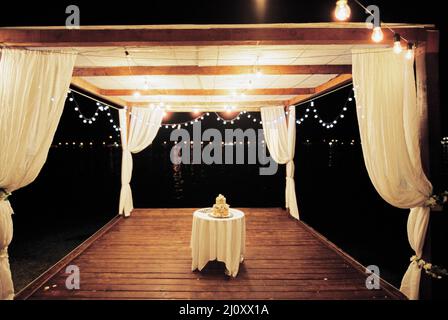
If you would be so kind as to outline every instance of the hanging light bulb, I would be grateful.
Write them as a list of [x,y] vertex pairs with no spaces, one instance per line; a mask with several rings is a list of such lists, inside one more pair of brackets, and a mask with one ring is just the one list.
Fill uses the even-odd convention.
[[384,37],[382,30],[380,26],[375,26],[373,29],[372,35],[371,38],[374,42],[378,43],[382,41]]
[[256,72],[256,77],[259,78],[263,75],[262,71],[258,68]]
[[338,0],[336,3],[335,16],[337,20],[343,21],[347,20],[350,16],[351,14],[351,10],[347,3],[349,1],[345,0]]
[[139,98],[141,95],[139,91],[135,91],[137,92],[134,92],[133,96],[135,97],[133,98]]
[[401,39],[400,35],[397,33],[395,33],[394,36],[394,44],[393,49],[394,53],[399,54],[402,52]]
[[414,55],[413,45],[412,43],[408,43],[406,55],[406,59],[411,60],[412,60],[412,59]]

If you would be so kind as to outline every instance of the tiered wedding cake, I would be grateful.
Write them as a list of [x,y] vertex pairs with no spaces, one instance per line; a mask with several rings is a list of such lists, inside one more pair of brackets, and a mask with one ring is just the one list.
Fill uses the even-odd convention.
[[226,199],[222,194],[218,194],[220,195],[216,198],[216,202],[213,206],[212,211],[212,215],[216,217],[228,217],[229,215],[229,206],[230,205],[226,204]]

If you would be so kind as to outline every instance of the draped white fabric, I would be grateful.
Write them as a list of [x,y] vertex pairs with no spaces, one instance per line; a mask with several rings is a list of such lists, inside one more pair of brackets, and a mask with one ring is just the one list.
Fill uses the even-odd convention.
[[163,117],[163,110],[160,108],[143,108],[133,107],[129,128],[127,128],[126,110],[122,109],[119,112],[119,116],[121,132],[122,152],[122,172],[121,176],[122,184],[120,196],[119,213],[128,217],[133,209],[132,189],[131,191],[130,183],[132,176],[133,161],[131,153],[138,153],[150,145],[154,139],[160,127]]
[[229,276],[236,277],[238,273],[240,264],[244,260],[245,250],[245,240],[246,230],[244,213],[241,210],[229,209],[233,217],[224,219],[211,217],[206,213],[199,210],[194,213],[193,218],[191,239],[190,244],[192,251],[192,271],[197,269],[200,271],[206,266],[209,261],[217,260],[225,263],[226,267],[226,272]]
[[280,106],[278,107],[265,107],[261,108],[261,115],[266,143],[271,156],[278,164],[286,164],[286,177],[285,206],[289,209],[290,213],[294,218],[299,219],[299,213],[296,198],[294,176],[294,160],[296,135],[295,116],[295,107],[290,107],[288,117],[285,116],[284,108]]
[[[369,176],[374,186],[383,199],[395,207],[411,209],[408,222],[408,236],[410,244],[417,257],[421,257],[429,219],[430,209],[424,205],[432,193],[432,186],[425,175],[422,166],[420,147],[422,134],[422,120],[426,111],[426,103],[417,103],[417,98],[413,64],[412,60],[406,59],[403,54],[397,55],[391,51],[383,52],[373,49],[368,50],[353,50],[353,77],[357,106],[357,114],[364,158]],[[401,291],[411,299],[418,299],[421,271],[414,260],[409,267],[402,281]]]
[[[2,48],[0,62],[0,187],[8,192],[12,192],[31,183],[37,176],[46,160],[49,149],[62,113],[70,82],[76,55],[70,54],[6,49]],[[9,201],[0,201],[0,299],[13,299],[14,293],[8,259],[7,248],[12,239],[13,227],[11,216],[13,211]]]

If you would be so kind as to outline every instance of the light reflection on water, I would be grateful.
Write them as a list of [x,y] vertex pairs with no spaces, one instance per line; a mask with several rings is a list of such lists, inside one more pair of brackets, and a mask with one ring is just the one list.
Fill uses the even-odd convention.
[[184,181],[182,177],[182,166],[180,165],[173,164],[172,168],[173,170],[173,179],[174,195],[173,195],[176,200],[179,200],[183,199],[183,193],[184,195],[183,189]]
[[448,176],[448,144],[443,144],[442,147],[442,174],[446,176],[447,174]]

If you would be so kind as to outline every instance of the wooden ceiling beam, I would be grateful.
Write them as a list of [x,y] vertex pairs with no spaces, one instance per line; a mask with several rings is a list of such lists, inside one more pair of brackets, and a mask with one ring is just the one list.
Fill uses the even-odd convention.
[[74,69],[73,76],[78,77],[116,76],[141,76],[164,75],[236,75],[253,74],[258,71],[265,75],[292,75],[315,74],[350,74],[352,69],[351,65],[261,65],[256,67],[252,66],[135,66],[129,67],[125,66],[113,67],[79,67]]
[[[205,102],[201,101],[183,102],[164,102],[165,106],[167,106],[167,111],[172,112],[191,112],[195,110],[199,112],[225,112],[227,107],[232,106],[232,111],[259,111],[261,107],[270,106],[279,106],[283,105],[283,100],[268,100],[266,101],[248,101],[226,102]],[[151,104],[157,105],[157,102],[145,101],[135,102],[127,101],[126,104],[131,107],[151,107]]]
[[319,86],[315,88],[313,94],[306,96],[301,95],[293,98],[289,100],[285,101],[285,106],[290,106],[310,99],[335,89],[346,84],[350,83],[352,80],[352,74],[342,74]]
[[106,96],[131,96],[137,92],[142,96],[154,96],[169,95],[192,96],[197,96],[220,95],[227,96],[231,95],[233,90],[236,93],[243,93],[246,95],[305,95],[314,93],[314,88],[272,88],[266,89],[252,89],[236,90],[228,89],[153,89],[149,90],[129,89],[100,89],[100,94]]
[[[142,27],[124,28],[116,28],[105,26],[101,27],[73,29],[61,28],[0,28],[0,43],[7,46],[24,47],[93,47],[116,46],[122,47],[127,46],[187,46],[198,45],[202,46],[213,45],[320,45],[347,44],[372,44],[370,29],[363,27],[352,27],[340,25],[336,27],[272,26],[261,25],[254,27],[245,27],[241,26],[229,27],[212,26],[208,28],[186,28],[158,27],[148,28]],[[426,29],[422,27],[400,27],[397,31],[405,38],[413,42],[426,40]],[[385,31],[383,43],[393,43],[393,33]]]
[[81,78],[75,77],[73,77],[71,81],[71,85],[82,90],[100,98],[110,103],[114,104],[118,106],[124,107],[126,106],[126,102],[120,98],[116,97],[111,97],[102,95],[101,93],[101,89],[97,87],[89,82]]

